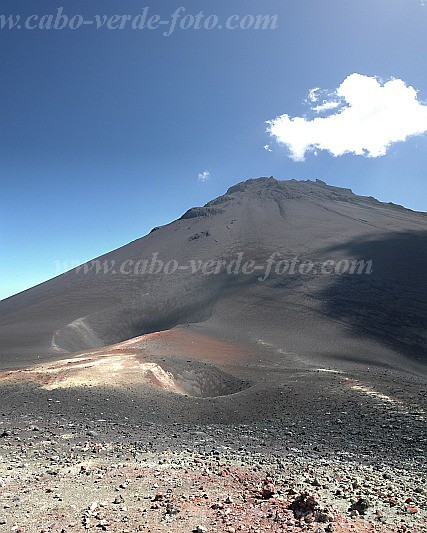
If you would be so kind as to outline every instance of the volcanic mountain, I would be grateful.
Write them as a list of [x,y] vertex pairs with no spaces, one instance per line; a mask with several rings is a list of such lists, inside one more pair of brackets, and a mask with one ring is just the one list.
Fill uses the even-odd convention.
[[[240,342],[259,364],[288,365],[300,360],[315,361],[317,366],[337,366],[355,363],[419,370],[425,364],[427,300],[425,269],[427,262],[427,215],[369,197],[356,196],[351,190],[329,186],[321,181],[279,181],[273,178],[258,178],[239,183],[203,207],[190,208],[179,220],[153,230],[148,235],[42,284],[0,302],[0,364],[3,369],[22,368],[34,362],[58,360],[73,354],[125,342],[148,334],[177,328],[187,335],[204,335],[219,342]],[[221,363],[227,360],[227,348],[218,346],[210,361]]]
[[427,216],[317,181],[277,181],[271,177],[241,182],[203,207],[190,208],[182,217],[121,248],[0,303],[0,486],[4,503],[0,525],[16,523],[27,531],[62,530],[79,527],[125,531],[284,531],[422,531],[426,523],[427,499],[422,485],[425,478],[427,393],[425,384],[427,293],[424,267],[427,263]]

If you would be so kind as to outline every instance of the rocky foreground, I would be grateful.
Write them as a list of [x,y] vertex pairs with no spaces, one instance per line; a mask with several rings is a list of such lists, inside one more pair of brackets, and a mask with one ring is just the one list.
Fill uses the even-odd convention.
[[[188,426],[178,423],[165,425],[147,421],[136,426],[125,418],[114,423],[105,419],[80,421],[68,413],[61,412],[61,400],[54,395],[46,400],[52,407],[50,415],[26,415],[18,406],[16,413],[4,413],[0,422],[0,531],[32,532],[93,531],[129,532],[139,531],[156,532],[313,531],[317,532],[372,531],[427,532],[427,505],[426,474],[423,450],[412,443],[411,454],[384,462],[385,453],[372,453],[328,452],[300,436],[306,430],[299,423],[285,429],[279,420],[270,420],[263,424]],[[342,431],[345,440],[345,426]]]
[[[320,361],[287,356],[282,362],[269,352],[246,354],[241,347],[202,336],[175,330],[55,361],[46,361],[26,369],[0,372],[0,533],[10,531],[29,533],[94,531],[125,532],[247,532],[282,531],[343,532],[347,531],[414,532],[427,531],[427,473],[426,390],[424,376],[377,366],[341,364],[341,369],[318,366]],[[222,359],[221,368],[213,365]],[[206,361],[198,361],[202,352]]]

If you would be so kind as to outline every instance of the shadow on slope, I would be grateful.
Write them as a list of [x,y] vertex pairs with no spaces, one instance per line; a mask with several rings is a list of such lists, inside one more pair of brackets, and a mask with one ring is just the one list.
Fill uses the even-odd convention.
[[402,355],[415,358],[421,362],[426,362],[427,344],[427,283],[426,276],[427,254],[427,232],[416,232],[394,233],[386,237],[366,239],[359,238],[328,249],[327,253],[344,252],[348,258],[372,260],[373,270],[371,274],[338,275],[316,295],[322,303],[322,311],[329,316],[343,320],[357,337],[364,338],[368,337],[385,345],[390,346]]
[[61,328],[54,333],[53,342],[55,349],[68,352],[75,352],[123,342],[132,338],[151,333],[170,329],[178,325],[202,322],[210,318],[219,299],[230,297],[244,287],[256,282],[253,277],[246,276],[242,277],[222,275],[213,276],[196,276],[176,286],[175,290],[163,291],[165,280],[161,279],[153,294],[138,296],[136,293],[134,298],[96,313],[77,319]]

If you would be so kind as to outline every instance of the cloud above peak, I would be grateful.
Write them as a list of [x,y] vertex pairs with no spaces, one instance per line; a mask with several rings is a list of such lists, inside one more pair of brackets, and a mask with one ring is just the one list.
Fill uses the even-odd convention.
[[305,102],[310,106],[310,111],[314,118],[303,117],[294,117],[284,114],[267,122],[270,135],[279,143],[287,146],[290,151],[290,157],[295,161],[304,161],[307,152],[322,150],[329,151],[334,157],[350,153],[372,158],[386,155],[388,149],[393,143],[405,141],[409,137],[427,132],[427,105],[418,99],[417,91],[400,79],[392,79],[384,83],[376,78],[354,73],[347,77],[334,92],[323,91],[319,88],[311,89]]
[[205,182],[209,180],[211,176],[210,172],[207,170],[204,171],[198,174],[198,181]]

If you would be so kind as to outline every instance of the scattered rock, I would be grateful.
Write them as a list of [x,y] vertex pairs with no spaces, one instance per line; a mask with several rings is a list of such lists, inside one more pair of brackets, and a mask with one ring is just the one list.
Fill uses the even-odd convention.
[[266,478],[264,482],[263,488],[261,492],[261,496],[263,500],[267,500],[273,497],[273,496],[276,492],[275,485],[274,487],[273,480],[270,478]]
[[364,515],[370,506],[370,505],[369,501],[365,498],[359,498],[357,501],[350,506],[349,511],[357,511],[360,515]]
[[293,511],[295,519],[305,518],[308,514],[313,514],[318,506],[318,502],[312,496],[307,493],[302,493],[289,505],[289,509]]

